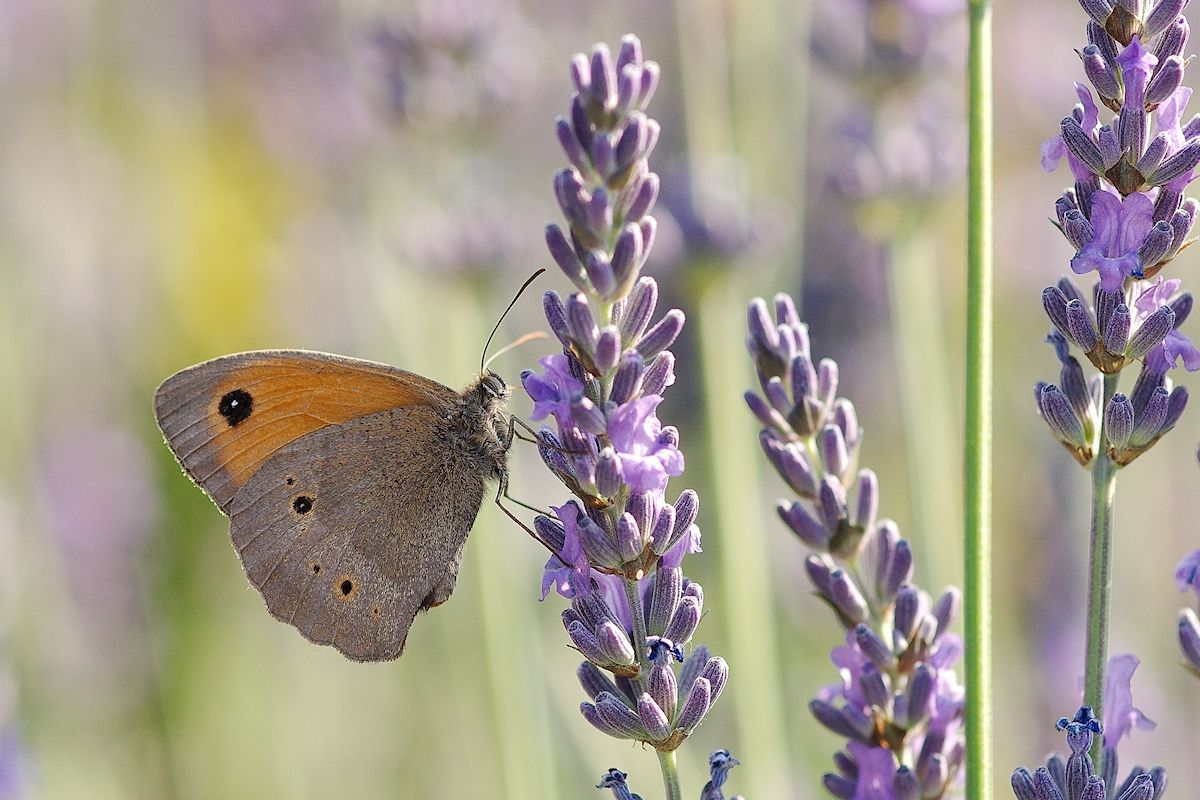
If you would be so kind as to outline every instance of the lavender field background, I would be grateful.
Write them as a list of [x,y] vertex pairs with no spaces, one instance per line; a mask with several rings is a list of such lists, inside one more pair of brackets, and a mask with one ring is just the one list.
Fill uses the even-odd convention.
[[[688,567],[706,589],[705,641],[730,663],[730,684],[707,721],[678,753],[688,795],[698,795],[711,750],[728,747],[741,762],[729,785],[749,798],[826,797],[819,783],[841,741],[812,720],[807,702],[837,677],[828,656],[843,634],[803,577],[804,548],[772,511],[786,489],[764,462],[742,393],[755,379],[744,350],[746,301],[784,290],[798,296],[817,354],[836,358],[867,435],[859,459],[880,474],[882,515],[896,519],[917,552],[917,580],[932,591],[961,582],[960,465],[965,231],[961,17],[949,12],[916,22],[900,4],[865,21],[839,0],[644,3],[350,2],[0,0],[0,549],[0,798],[588,797],[605,769],[618,765],[646,798],[659,796],[653,753],[597,733],[578,715],[577,655],[562,634],[560,597],[538,602],[545,552],[485,502],[452,601],[418,620],[398,663],[359,665],[273,621],[245,579],[217,509],[182,476],[153,422],[150,396],[164,377],[203,358],[261,347],[300,347],[386,361],[457,387],[473,378],[486,334],[521,281],[538,266],[550,268],[503,324],[501,342],[545,325],[537,294],[570,286],[544,250],[543,226],[558,219],[550,178],[563,162],[552,126],[570,94],[569,56],[634,31],[663,72],[651,109],[664,133],[649,162],[662,179],[658,243],[645,269],[690,322],[675,348],[678,382],[659,413],[679,426],[688,468],[675,484],[700,491],[704,551]],[[1046,433],[1034,407],[1033,382],[1057,370],[1039,294],[1062,274],[1072,249],[1048,221],[1068,172],[1042,173],[1037,148],[1074,104],[1084,15],[1074,1],[1011,0],[996,8],[997,130],[995,577],[996,776],[1062,746],[1052,722],[1080,703],[1089,479]],[[1200,683],[1179,665],[1175,615],[1188,601],[1170,579],[1179,557],[1200,545],[1200,412],[1194,410],[1119,482],[1111,648],[1143,659],[1133,684],[1137,705],[1160,726],[1123,744],[1122,761],[1166,766],[1176,798],[1200,788]],[[882,160],[866,159],[860,144],[877,76],[858,74],[864,30],[905,56],[929,52],[919,80],[888,88]],[[516,443],[510,459],[514,495],[537,506],[561,501],[532,447]],[[512,383],[554,346],[542,340],[503,355],[493,366]],[[1199,257],[1187,250],[1170,267],[1187,284]],[[532,404],[517,391],[512,410],[527,417]]]

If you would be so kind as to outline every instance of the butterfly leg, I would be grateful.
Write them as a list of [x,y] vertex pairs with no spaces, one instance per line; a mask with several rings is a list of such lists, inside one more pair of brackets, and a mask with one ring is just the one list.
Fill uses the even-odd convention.
[[552,554],[557,555],[556,551],[538,536],[536,532],[514,514],[504,505],[502,498],[510,500],[515,503],[538,513],[547,513],[540,510],[519,502],[509,496],[508,491],[508,476],[505,472],[500,479],[500,485],[494,502],[500,510],[527,533],[530,537],[547,549]]

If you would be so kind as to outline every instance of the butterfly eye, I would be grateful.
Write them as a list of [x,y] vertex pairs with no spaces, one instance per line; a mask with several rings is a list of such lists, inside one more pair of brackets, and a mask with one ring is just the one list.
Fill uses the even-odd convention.
[[488,393],[494,397],[502,397],[506,393],[507,387],[503,380],[495,373],[489,372],[482,381],[482,385]]

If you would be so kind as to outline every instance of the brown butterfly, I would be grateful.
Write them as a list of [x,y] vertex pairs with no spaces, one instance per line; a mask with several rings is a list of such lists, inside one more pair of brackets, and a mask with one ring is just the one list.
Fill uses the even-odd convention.
[[511,418],[503,411],[509,391],[497,374],[485,371],[460,393],[425,377],[386,365],[315,352],[277,350],[240,353],[197,364],[168,378],[155,393],[155,415],[167,442],[183,468],[231,520],[231,537],[246,573],[274,617],[294,626],[311,642],[331,645],[352,660],[371,661],[398,658],[417,612],[443,603],[453,591],[466,538],[480,509],[487,480],[507,481],[506,454],[513,435]]

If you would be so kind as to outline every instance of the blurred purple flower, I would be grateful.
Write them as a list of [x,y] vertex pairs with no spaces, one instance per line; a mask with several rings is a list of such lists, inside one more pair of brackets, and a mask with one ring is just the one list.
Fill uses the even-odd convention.
[[1187,591],[1190,587],[1196,594],[1200,600],[1200,548],[1187,554],[1179,563],[1175,571],[1174,576],[1179,591]]
[[1104,745],[1106,749],[1115,749],[1122,737],[1129,736],[1134,728],[1149,731],[1155,729],[1156,723],[1145,716],[1141,710],[1134,707],[1131,684],[1133,673],[1141,662],[1134,654],[1121,654],[1110,657],[1105,675],[1105,682],[1103,706],[1104,712]]
[[897,766],[894,754],[888,749],[869,746],[859,742],[850,741],[846,748],[858,768],[858,773],[855,790],[851,800],[895,800],[893,785]]

